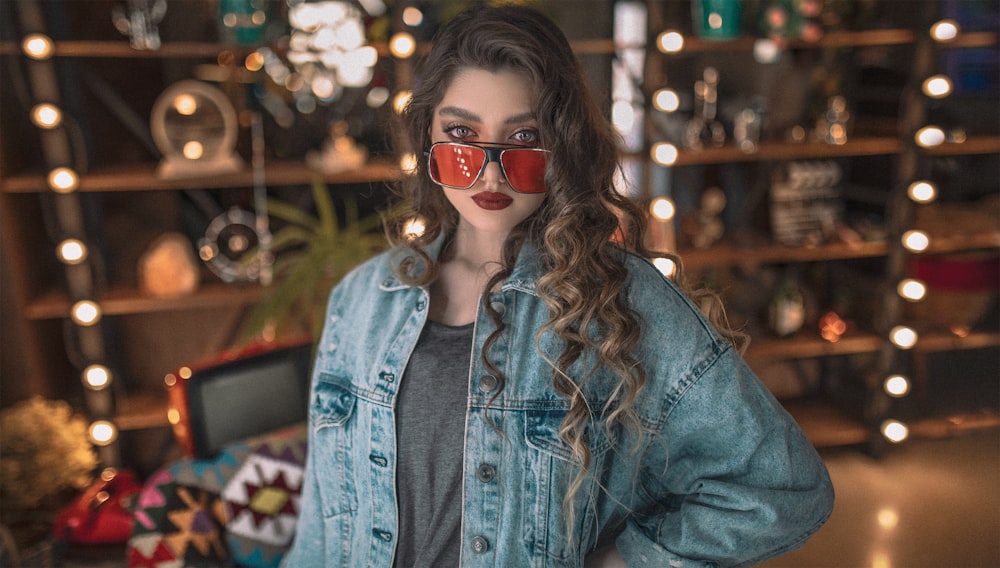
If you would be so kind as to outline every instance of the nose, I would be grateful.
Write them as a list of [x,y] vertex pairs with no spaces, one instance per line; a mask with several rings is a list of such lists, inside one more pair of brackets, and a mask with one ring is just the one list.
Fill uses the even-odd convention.
[[497,191],[500,184],[506,183],[504,176],[499,163],[494,161],[490,161],[486,165],[482,175],[482,179],[488,189],[492,191]]

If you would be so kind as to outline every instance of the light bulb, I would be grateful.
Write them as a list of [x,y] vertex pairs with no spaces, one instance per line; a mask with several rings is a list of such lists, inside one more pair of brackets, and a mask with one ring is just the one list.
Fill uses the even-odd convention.
[[404,90],[398,92],[393,99],[393,109],[399,114],[401,114],[409,103],[412,97],[412,92],[408,90]]
[[34,33],[26,36],[22,42],[22,49],[25,54],[32,59],[41,60],[47,59],[52,56],[54,49],[54,45],[51,39],[47,36],[42,34]]
[[657,48],[664,53],[676,53],[682,50],[684,46],[684,38],[682,34],[676,31],[665,31],[658,36],[657,41]]
[[926,232],[918,230],[911,230],[904,233],[902,237],[902,244],[909,251],[917,253],[927,250],[930,244],[930,239]]
[[673,202],[667,198],[660,197],[653,200],[650,204],[650,211],[653,217],[662,221],[669,221],[674,217],[676,208]]
[[657,163],[664,166],[671,166],[676,162],[679,155],[677,147],[670,143],[662,142],[654,144],[651,149],[651,158]]
[[907,195],[914,202],[923,204],[932,202],[936,199],[937,193],[937,189],[935,185],[929,181],[921,180],[912,183],[908,188]]
[[663,112],[669,113],[678,110],[680,103],[678,94],[673,89],[663,88],[656,91],[653,96],[653,103],[655,108]]
[[672,278],[676,275],[677,269],[677,265],[675,261],[671,259],[663,257],[657,257],[652,260],[653,265],[667,278]]
[[398,32],[391,37],[389,44],[390,52],[396,57],[402,59],[409,58],[415,52],[416,42],[414,38],[411,34],[404,32]]
[[897,374],[888,377],[884,380],[883,385],[884,391],[889,395],[895,398],[901,398],[908,394],[910,387],[910,382],[905,376]]
[[52,170],[49,174],[47,180],[49,187],[57,193],[65,194],[75,191],[79,186],[79,175],[73,170],[66,167],[59,167]]
[[90,326],[95,324],[101,319],[101,310],[97,303],[90,300],[82,300],[75,303],[71,310],[71,317],[74,322],[82,326]]
[[914,302],[922,300],[926,295],[927,289],[925,284],[920,279],[903,279],[897,286],[897,292],[899,296],[909,301]]
[[92,364],[85,368],[81,375],[81,379],[84,386],[92,390],[99,391],[107,387],[112,382],[112,375],[110,371],[106,366],[98,364]]
[[904,325],[900,325],[893,328],[890,332],[890,341],[897,347],[901,349],[910,349],[915,346],[919,338],[917,333],[914,329]]
[[408,6],[403,10],[402,19],[403,23],[411,27],[416,27],[422,24],[424,17],[420,9],[414,6]]
[[110,421],[104,420],[99,420],[92,423],[89,428],[89,436],[92,443],[98,446],[108,446],[116,440],[118,433],[117,428]]
[[63,241],[57,246],[57,255],[60,261],[69,265],[74,265],[82,263],[87,257],[88,252],[86,247],[83,242],[77,239],[70,238]]
[[426,226],[424,220],[419,218],[412,218],[407,221],[404,226],[403,231],[404,236],[408,239],[413,239],[422,235],[426,229]]
[[941,128],[934,126],[927,126],[918,130],[915,136],[915,140],[918,145],[922,147],[927,148],[938,146],[944,143],[947,137]]
[[922,85],[922,91],[927,96],[936,99],[944,98],[951,94],[953,87],[951,80],[946,75],[935,75],[926,79]]
[[958,23],[953,20],[946,19],[937,22],[930,28],[930,34],[933,39],[940,42],[947,42],[953,40],[958,36],[960,29]]
[[900,421],[891,419],[884,422],[881,427],[881,432],[884,437],[891,442],[898,443],[907,439],[909,435],[908,427]]
[[402,171],[407,174],[412,174],[416,173],[418,163],[417,160],[417,156],[413,153],[405,153],[400,157],[399,166]]
[[41,103],[32,108],[31,115],[32,122],[38,127],[45,129],[51,129],[60,125],[62,120],[62,113],[58,107],[49,103]]

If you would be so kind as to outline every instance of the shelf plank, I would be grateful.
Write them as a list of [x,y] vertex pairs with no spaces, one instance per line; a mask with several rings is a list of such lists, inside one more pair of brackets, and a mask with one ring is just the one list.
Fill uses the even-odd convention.
[[969,138],[962,142],[951,142],[922,150],[929,155],[936,156],[971,155],[992,154],[996,154],[1000,153],[1000,136],[979,136]]
[[170,426],[168,419],[168,399],[165,391],[157,392],[131,393],[116,400],[117,409],[114,421],[118,428],[123,431],[148,429],[166,427]]
[[[171,191],[188,189],[253,187],[253,173],[248,167],[237,172],[189,178],[163,179],[156,175],[156,163],[139,163],[100,168],[82,175],[79,192],[105,192],[166,190]],[[307,185],[317,178],[330,184],[369,183],[391,182],[400,178],[403,174],[394,163],[385,159],[375,159],[358,169],[335,173],[325,173],[313,170],[300,160],[278,160],[270,162],[266,165],[265,183],[269,186]],[[0,191],[8,193],[36,193],[49,191],[42,174],[27,174],[10,177],[0,180]]]
[[748,247],[730,243],[726,243],[704,249],[691,249],[683,250],[678,253],[685,269],[700,269],[708,267],[728,265],[799,262],[878,257],[888,254],[888,245],[883,241],[854,243],[834,243],[805,247],[793,247],[776,244]]
[[[828,356],[846,355],[877,352],[883,345],[883,339],[872,333],[858,333],[842,337],[838,342],[831,343],[809,332],[802,332],[798,335],[785,339],[762,339],[752,340],[745,354],[746,360],[752,367],[770,361],[786,359],[801,359]],[[975,331],[963,337],[941,332],[930,332],[921,334],[917,343],[912,350],[916,352],[930,352],[977,349],[1000,346],[1000,333],[983,331]]]
[[[192,310],[254,304],[261,296],[261,288],[256,285],[229,285],[221,283],[207,283],[202,285],[192,294],[175,298],[159,298],[147,295],[135,288],[115,287],[95,299],[102,309],[104,315],[109,316]],[[25,316],[31,320],[69,318],[72,302],[64,292],[48,292],[30,301],[25,308]]]
[[867,442],[875,432],[869,427],[859,420],[836,408],[830,404],[818,399],[780,401],[808,438],[815,447],[821,448],[847,446],[861,444]]
[[744,162],[775,161],[801,159],[820,159],[897,154],[903,149],[899,139],[892,137],[874,137],[872,138],[855,138],[842,145],[830,144],[818,142],[769,142],[760,144],[755,152],[745,152],[734,146],[708,147],[698,150],[680,148],[675,166]]

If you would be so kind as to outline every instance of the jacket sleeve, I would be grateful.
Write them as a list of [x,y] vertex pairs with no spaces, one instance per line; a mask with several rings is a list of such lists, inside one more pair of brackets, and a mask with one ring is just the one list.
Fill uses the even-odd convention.
[[827,519],[833,506],[833,489],[826,469],[818,454],[792,419],[732,348],[723,351],[699,376],[690,378],[679,398],[667,409],[661,430],[644,455],[641,488],[649,508],[631,517],[615,544],[629,566],[671,567],[734,566],[752,565],[802,545]]
[[[281,566],[287,568],[314,565],[317,559],[325,558],[323,518],[321,511],[316,471],[311,454],[307,454],[301,493],[298,505],[298,516],[295,536],[292,546],[282,559]],[[313,442],[313,427],[310,419],[308,438],[309,448]]]

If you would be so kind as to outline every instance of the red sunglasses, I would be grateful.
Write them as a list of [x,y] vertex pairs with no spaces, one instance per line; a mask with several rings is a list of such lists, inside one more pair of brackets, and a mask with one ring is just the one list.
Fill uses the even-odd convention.
[[496,162],[508,184],[514,191],[521,193],[544,193],[546,189],[544,178],[548,151],[541,148],[502,144],[481,145],[477,144],[452,142],[439,142],[432,145],[427,152],[429,175],[435,183],[453,189],[463,190],[471,188],[480,178],[488,163]]

